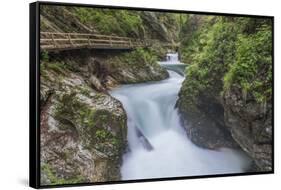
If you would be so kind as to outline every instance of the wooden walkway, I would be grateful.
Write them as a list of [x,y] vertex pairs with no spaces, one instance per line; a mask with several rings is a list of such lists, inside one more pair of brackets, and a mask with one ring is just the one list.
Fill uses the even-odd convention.
[[161,46],[172,47],[176,47],[177,45],[170,43],[164,43],[157,40],[150,39],[148,40],[143,40],[125,37],[112,36],[108,35],[93,34],[79,33],[66,33],[44,32],[40,32],[40,46],[41,50],[52,51],[59,51],[73,49],[80,49],[84,48],[93,49],[121,49],[125,50],[134,49],[140,47],[148,47],[154,44],[161,44]]

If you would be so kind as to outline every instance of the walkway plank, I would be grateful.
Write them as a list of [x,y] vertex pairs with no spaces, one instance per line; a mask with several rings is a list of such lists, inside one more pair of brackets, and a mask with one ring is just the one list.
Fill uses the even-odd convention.
[[136,39],[127,37],[123,37],[108,35],[95,34],[77,33],[69,33],[47,32],[40,32],[40,46],[41,50],[50,51],[59,51],[73,49],[87,48],[92,49],[134,49],[138,47],[147,47],[151,46],[156,43],[160,44],[166,47],[176,47],[176,45],[171,43],[162,43],[154,39],[145,40],[141,39]]

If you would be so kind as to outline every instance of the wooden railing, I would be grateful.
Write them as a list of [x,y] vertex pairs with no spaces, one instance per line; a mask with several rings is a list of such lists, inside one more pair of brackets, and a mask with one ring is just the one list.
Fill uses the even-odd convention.
[[47,32],[40,32],[40,48],[43,50],[63,50],[68,49],[91,48],[96,48],[119,49],[131,49],[139,47],[146,47],[158,42],[157,40],[143,40],[125,37],[114,36],[106,35],[95,34],[75,33],[67,33]]

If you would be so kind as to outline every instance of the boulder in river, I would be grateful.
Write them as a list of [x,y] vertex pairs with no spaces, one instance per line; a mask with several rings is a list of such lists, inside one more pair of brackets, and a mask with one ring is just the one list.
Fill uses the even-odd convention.
[[135,127],[137,135],[137,136],[139,139],[139,140],[145,149],[149,151],[153,150],[153,146],[152,145],[149,141],[144,135],[138,127]]

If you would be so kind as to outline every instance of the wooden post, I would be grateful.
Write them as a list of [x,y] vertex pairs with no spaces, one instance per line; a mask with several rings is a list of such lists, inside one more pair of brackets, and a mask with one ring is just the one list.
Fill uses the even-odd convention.
[[91,42],[90,42],[93,47],[95,43],[94,41],[93,41]]
[[54,48],[55,47],[56,47],[55,39],[54,38],[54,34],[52,33],[51,35]]
[[72,47],[73,45],[73,44],[71,40],[70,34],[66,35],[68,36],[69,42]]
[[89,46],[91,46],[90,37],[89,35],[88,37],[88,42]]
[[113,45],[111,39],[112,41],[111,37],[112,36],[109,37],[110,43],[111,48]]
[[129,40],[130,46],[131,47],[132,47],[132,43],[131,39]]

